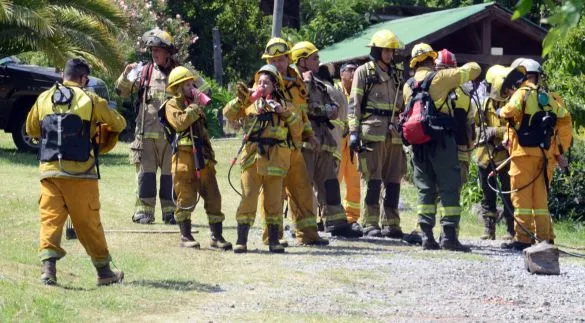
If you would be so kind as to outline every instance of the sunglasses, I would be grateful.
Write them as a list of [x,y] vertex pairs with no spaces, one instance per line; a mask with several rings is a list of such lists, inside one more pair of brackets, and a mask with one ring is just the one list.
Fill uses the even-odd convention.
[[275,43],[270,45],[266,48],[265,53],[272,56],[277,55],[281,55],[287,53],[289,50],[289,46],[283,43]]

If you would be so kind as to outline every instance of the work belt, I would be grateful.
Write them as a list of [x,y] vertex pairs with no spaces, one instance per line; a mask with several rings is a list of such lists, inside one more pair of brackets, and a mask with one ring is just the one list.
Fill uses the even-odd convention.
[[392,114],[392,110],[388,110],[373,108],[366,108],[365,111],[367,113],[380,116],[391,116]]
[[269,160],[269,157],[268,150],[264,147],[266,146],[271,147],[285,143],[285,140],[283,140],[272,138],[250,137],[249,140],[250,142],[257,143],[258,149],[259,154],[264,156],[265,154]]
[[331,122],[329,118],[325,116],[308,115],[309,120],[310,120],[316,123],[317,126],[320,126],[322,124],[326,124],[329,129],[334,129],[335,127]]

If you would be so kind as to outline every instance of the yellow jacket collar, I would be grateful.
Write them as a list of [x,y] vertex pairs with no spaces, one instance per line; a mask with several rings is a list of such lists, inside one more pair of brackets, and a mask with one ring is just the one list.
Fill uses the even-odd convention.
[[79,83],[72,81],[71,81],[67,80],[69,81],[65,81],[64,80],[63,85],[67,86],[71,86],[80,87],[81,89],[81,85]]

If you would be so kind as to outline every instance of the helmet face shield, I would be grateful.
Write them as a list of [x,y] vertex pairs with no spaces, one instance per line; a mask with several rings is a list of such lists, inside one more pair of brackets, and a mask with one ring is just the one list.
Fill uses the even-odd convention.
[[274,43],[269,45],[268,45],[265,50],[265,54],[272,56],[278,56],[286,54],[290,51],[287,45],[283,43]]

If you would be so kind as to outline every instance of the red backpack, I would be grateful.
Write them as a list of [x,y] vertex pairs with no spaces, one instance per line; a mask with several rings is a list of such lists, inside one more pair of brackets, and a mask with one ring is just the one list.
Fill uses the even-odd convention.
[[429,93],[429,89],[436,72],[430,72],[422,81],[418,82],[413,78],[409,79],[407,83],[412,90],[412,94],[404,112],[401,116],[399,127],[404,145],[419,145],[427,143],[433,140],[441,139],[445,133],[445,130],[450,130],[455,129],[455,120],[449,114],[439,113]]

